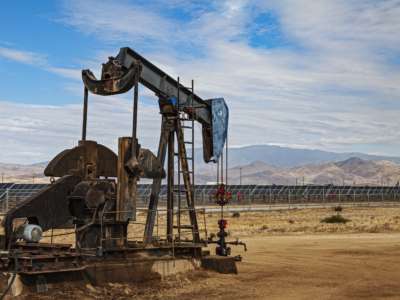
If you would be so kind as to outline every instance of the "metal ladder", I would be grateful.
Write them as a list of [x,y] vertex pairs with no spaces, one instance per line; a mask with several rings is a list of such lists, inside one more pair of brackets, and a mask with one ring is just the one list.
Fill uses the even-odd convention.
[[[177,225],[173,227],[177,229],[177,237],[178,241],[181,241],[181,230],[189,230],[192,232],[193,242],[197,243],[200,242],[200,238],[194,199],[195,193],[195,187],[194,182],[195,178],[194,173],[194,161],[195,157],[194,144],[194,120],[193,116],[195,108],[192,100],[189,107],[191,110],[192,116],[182,112],[178,112],[176,123],[176,131],[178,151],[175,155],[178,159],[177,166],[177,172],[178,178],[177,186],[175,186],[174,191],[177,195]],[[182,209],[182,201],[186,198],[187,211],[189,216],[190,225],[184,225],[181,223]],[[177,105],[180,106],[180,95],[179,91],[180,85],[178,77],[178,90]],[[193,96],[194,88],[194,81],[192,80],[191,87],[187,89],[190,90]],[[190,133],[190,139],[185,139],[185,131]],[[191,156],[188,156],[187,145],[191,146],[190,147]],[[191,161],[191,169],[189,166],[189,161]],[[182,186],[181,177],[183,180],[183,188]]]

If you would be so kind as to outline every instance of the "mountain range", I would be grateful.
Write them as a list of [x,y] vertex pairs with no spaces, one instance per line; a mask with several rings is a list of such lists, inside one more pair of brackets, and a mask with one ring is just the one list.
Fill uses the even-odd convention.
[[[238,166],[228,169],[228,180],[229,184],[279,184],[287,185],[308,184],[365,185],[395,185],[400,179],[400,164],[391,161],[383,160],[371,161],[373,160],[366,160],[356,157],[352,157],[343,161],[314,164],[310,164],[294,167],[278,167],[267,164],[261,161],[256,161],[246,165]],[[207,183],[215,182],[216,178],[214,172],[204,172],[196,175],[196,182]]]
[[[356,152],[350,152],[342,153],[311,149],[301,149],[269,145],[253,145],[229,149],[229,158],[228,162],[230,167],[250,164],[257,161],[278,167],[294,167],[309,164],[318,164],[328,162],[334,162],[346,160],[350,158],[355,157],[365,160],[370,160],[375,161],[380,160],[391,161],[396,163],[400,163],[400,157],[374,155]],[[202,150],[198,149],[196,152],[196,158],[198,162],[202,161]]]
[[[229,149],[228,172],[230,184],[287,184],[344,184],[368,184],[372,185],[383,184],[395,184],[400,178],[400,157],[380,156],[361,153],[340,153],[317,150],[303,149],[297,149],[277,146],[263,145],[256,145]],[[43,176],[43,171],[47,163],[43,162],[30,165],[0,163],[0,173],[3,177],[2,181],[15,182],[48,182],[49,180]],[[216,164],[206,164],[202,162],[202,152],[200,148],[196,153],[196,162],[195,171],[197,184],[211,183],[216,181]]]

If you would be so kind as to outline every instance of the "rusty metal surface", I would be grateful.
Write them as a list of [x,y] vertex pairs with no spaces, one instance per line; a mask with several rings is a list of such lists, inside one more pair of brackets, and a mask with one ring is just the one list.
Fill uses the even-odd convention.
[[[162,178],[155,178],[153,180],[150,198],[149,201],[148,210],[145,227],[144,234],[144,239],[145,243],[151,243],[153,237],[153,233],[156,217],[156,212],[158,204],[161,186]],[[171,123],[164,115],[162,119],[161,131],[159,144],[157,158],[161,165],[164,165],[166,155],[169,136],[173,125]]]
[[[133,176],[128,172],[125,166],[126,162],[132,156],[131,152],[132,148],[131,145],[132,139],[128,137],[120,137],[118,140],[118,180],[117,195],[116,210],[118,211],[116,214],[116,220],[121,221],[128,221],[129,219],[136,220],[136,211],[137,189],[137,182],[139,178],[137,173]],[[141,169],[138,163],[134,168],[137,169]]]
[[141,148],[139,152],[139,158],[138,156],[139,164],[144,172],[141,175],[142,178],[147,178],[151,179],[158,178],[165,178],[166,174],[166,173],[160,162],[157,158],[150,150],[143,148]]
[[12,235],[12,223],[15,218],[27,218],[32,223],[40,225],[44,231],[53,228],[63,225],[72,217],[69,212],[67,198],[74,188],[81,180],[80,176],[68,175],[59,179],[36,194],[27,199],[16,207],[10,210],[7,214],[3,222],[6,234],[6,243]]
[[[129,91],[138,81],[155,93],[160,100],[176,100],[179,94],[180,101],[177,110],[185,112],[202,124],[203,142],[203,157],[206,162],[216,162],[220,153],[213,148],[215,144],[219,145],[220,141],[213,142],[214,135],[215,130],[213,128],[215,121],[220,116],[212,111],[212,104],[215,99],[204,100],[188,88],[179,83],[169,75],[163,71],[139,54],[130,48],[121,48],[116,57],[110,57],[108,62],[103,65],[101,79],[97,80],[93,73],[89,70],[82,71],[82,78],[86,88],[93,93],[104,96],[109,95],[120,94]],[[218,102],[225,101],[219,97]],[[220,125],[216,130],[219,132]]]
[[[7,272],[15,270],[15,257],[17,260],[17,273],[25,275],[34,275],[64,273],[80,271],[96,266],[107,265],[111,263],[120,263],[127,264],[132,263],[149,262],[163,260],[172,260],[182,258],[201,258],[202,254],[201,249],[203,245],[190,243],[177,245],[172,249],[171,244],[155,246],[146,246],[143,244],[126,244],[123,246],[116,246],[106,249],[102,256],[84,252],[80,252],[68,245],[64,244],[37,244],[17,243],[14,249],[9,253],[0,253],[0,271]],[[174,256],[171,255],[173,250]]]
[[140,71],[140,64],[133,64],[128,68],[118,65],[119,61],[111,57],[106,64],[103,64],[102,74],[102,78],[99,80],[97,80],[93,73],[89,70],[82,70],[82,78],[85,85],[92,93],[100,95],[113,95],[123,93],[128,91],[134,86],[137,75]]
[[84,176],[84,165],[88,163],[91,156],[96,155],[95,161],[89,162],[96,166],[96,176],[113,177],[117,177],[117,156],[113,151],[106,147],[93,141],[81,141],[79,145],[71,149],[67,149],[61,152],[49,162],[44,172],[45,176],[57,177],[61,177],[65,175],[79,174],[80,176]]

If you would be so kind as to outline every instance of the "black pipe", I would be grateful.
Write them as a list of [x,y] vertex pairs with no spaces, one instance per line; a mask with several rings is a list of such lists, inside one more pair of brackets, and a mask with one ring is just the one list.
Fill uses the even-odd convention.
[[80,140],[84,141],[86,140],[87,122],[88,101],[88,90],[85,85],[84,92],[84,100],[83,113],[82,130],[82,139]]
[[132,140],[131,147],[132,157],[137,157],[137,120],[138,100],[138,81],[136,77],[135,81],[136,80],[134,88],[134,92],[133,111],[132,130]]

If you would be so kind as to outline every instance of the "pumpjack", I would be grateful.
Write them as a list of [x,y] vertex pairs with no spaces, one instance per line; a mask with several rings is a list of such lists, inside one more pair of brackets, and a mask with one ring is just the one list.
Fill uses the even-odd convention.
[[[229,112],[223,97],[205,100],[195,93],[193,81],[190,87],[186,87],[136,52],[129,48],[121,48],[116,57],[111,57],[102,66],[101,78],[97,79],[90,70],[82,70],[84,89],[82,135],[76,147],[62,151],[51,160],[43,173],[52,179],[52,184],[10,210],[3,219],[4,233],[1,240],[3,249],[0,256],[1,269],[27,275],[79,270],[91,263],[108,259],[134,259],[144,251],[156,256],[173,253],[175,257],[183,256],[200,257],[205,241],[201,239],[194,200],[194,121],[202,125],[203,149],[203,158],[206,163],[217,162],[223,150],[227,135]],[[126,93],[133,88],[132,136],[118,138],[118,155],[107,147],[87,138],[87,126],[89,103],[89,93],[104,96]],[[151,90],[157,96],[161,117],[161,130],[157,155],[140,145],[137,136],[137,122],[139,91],[139,83]],[[129,224],[137,218],[137,182],[142,178],[152,179],[152,187],[143,236],[141,241],[128,239]],[[61,227],[72,221],[75,228],[75,246],[40,242],[41,233]],[[164,178],[167,183],[166,237],[162,241],[153,234],[158,206],[161,183]],[[190,231],[191,238],[182,239],[181,232]],[[185,139],[187,134],[192,135],[192,140]],[[180,217],[184,212],[188,214],[187,218]],[[189,220],[189,224],[183,224],[183,220]],[[192,155],[187,152],[189,144]],[[165,172],[164,165],[167,159],[167,167]]]

